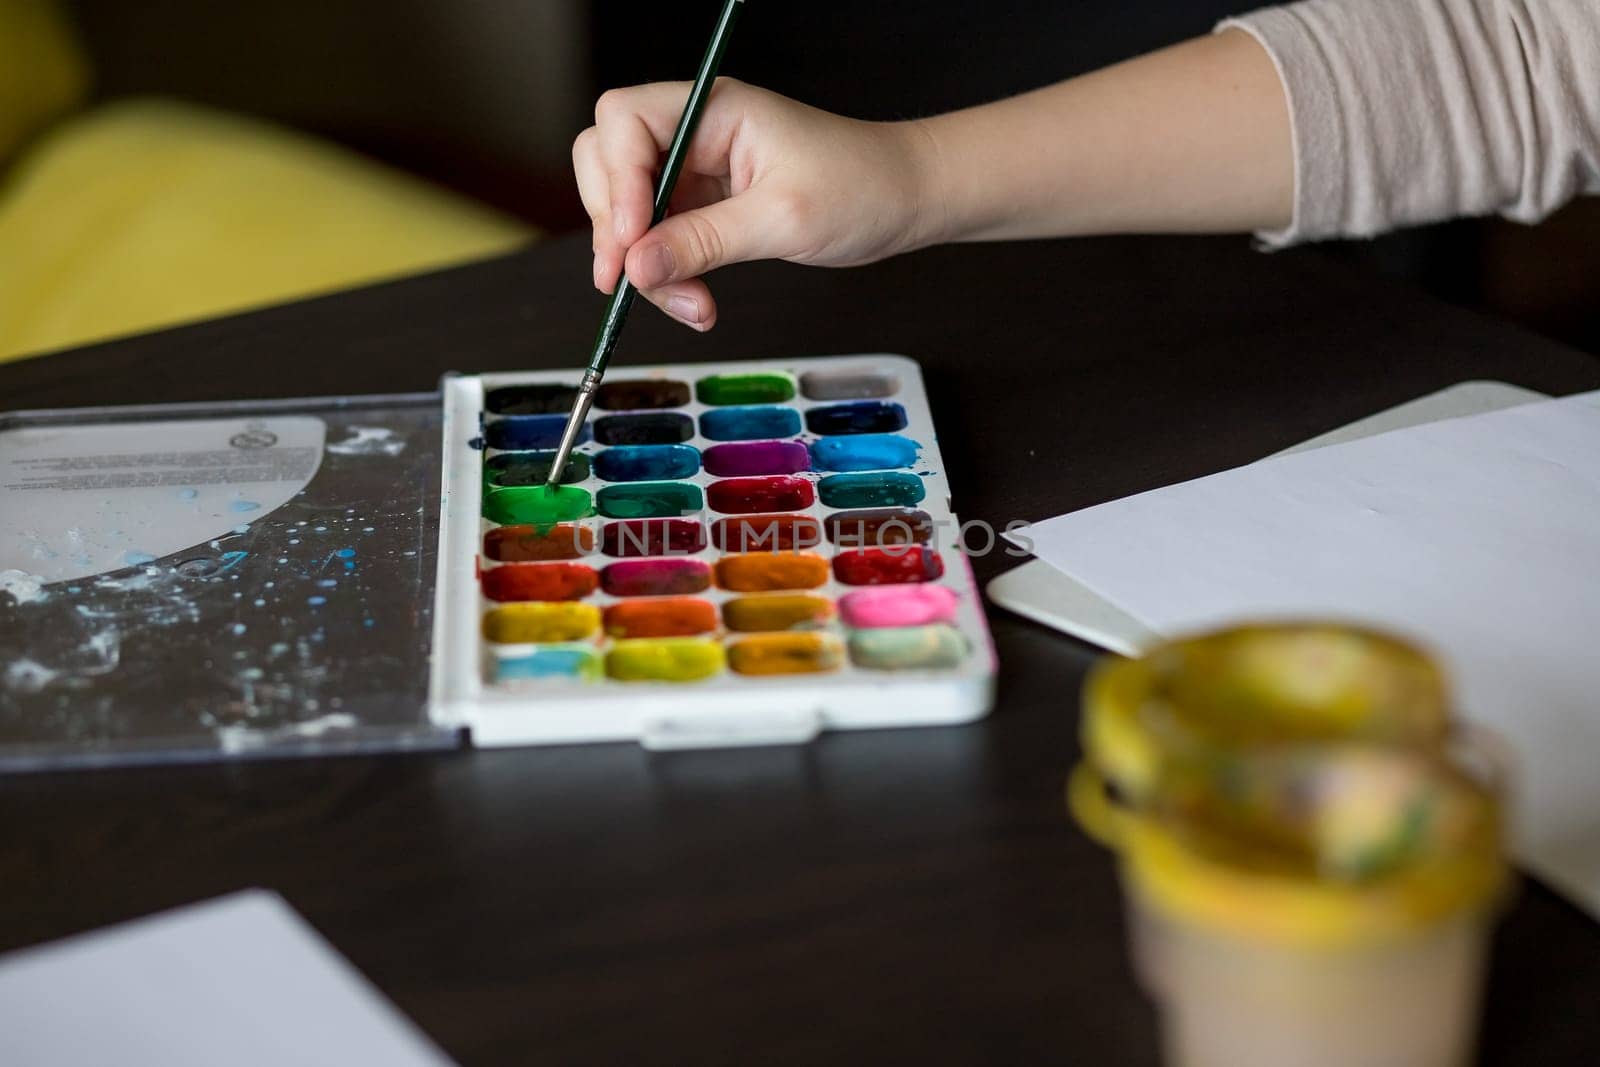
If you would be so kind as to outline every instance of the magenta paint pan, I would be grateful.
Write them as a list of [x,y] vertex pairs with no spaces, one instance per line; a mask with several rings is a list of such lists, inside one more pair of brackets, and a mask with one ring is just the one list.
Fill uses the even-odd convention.
[[706,562],[695,559],[643,559],[616,562],[608,565],[601,572],[600,582],[605,592],[617,597],[685,595],[703,592],[711,586],[711,568]]
[[702,455],[702,463],[707,473],[720,478],[796,474],[811,469],[810,452],[802,442],[787,440],[766,440],[719,444],[707,448]]

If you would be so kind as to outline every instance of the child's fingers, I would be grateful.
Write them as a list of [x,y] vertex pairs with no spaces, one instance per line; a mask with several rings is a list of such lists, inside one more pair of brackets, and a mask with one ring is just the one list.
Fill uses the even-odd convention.
[[[595,110],[600,155],[611,186],[609,213],[620,244],[631,244],[648,229],[654,194],[654,182],[662,154],[669,147],[690,88],[689,83],[657,83],[608,91],[599,98]],[[726,173],[735,125],[728,108],[716,108],[717,94],[729,91],[724,80],[713,89],[712,103],[697,130],[684,164],[687,171],[713,174]]]
[[671,139],[692,85],[688,82],[658,82],[607,90],[597,99],[594,111],[596,125],[602,129],[620,119],[637,119],[641,121],[660,150],[665,150]]
[[595,285],[604,291],[610,292],[620,271],[625,248],[616,243],[609,215],[609,184],[598,150],[597,131],[592,127],[582,132],[574,143],[572,153],[575,173],[581,201],[592,222],[594,259],[593,270]]
[[[657,168],[675,130],[689,89],[689,83],[658,83],[606,91],[595,104],[596,125],[579,136],[572,151],[582,201],[593,225],[594,282],[605,293],[613,290],[624,268],[627,250],[650,230]],[[720,78],[689,151],[672,206],[678,213],[701,208],[728,195],[729,154],[739,121],[737,105],[727,105],[728,94],[743,87]],[[703,222],[693,220],[672,229],[687,246],[677,263],[732,262],[721,254],[730,246],[726,236],[701,230]],[[690,325],[710,324],[714,309],[708,289],[700,288],[661,294],[657,305]],[[673,269],[672,280],[685,281],[702,272]],[[673,296],[679,298],[673,309],[666,306]]]
[[655,170],[659,161],[659,153],[654,140],[637,116],[615,118],[599,128],[599,150],[607,176],[609,205],[608,210],[613,228],[613,238],[624,247],[636,241],[649,227],[653,205]]
[[625,262],[629,278],[642,289],[653,289],[674,282],[695,278],[718,267],[767,255],[767,235],[775,228],[770,207],[759,194],[747,193],[667,218],[628,249]]
[[716,305],[707,285],[700,278],[687,281],[673,283],[651,290],[643,290],[642,295],[672,318],[698,331],[704,332],[714,325],[716,318]]
[[609,210],[609,184],[598,149],[598,130],[590,126],[579,134],[572,146],[572,158],[575,177],[581,201],[592,222],[598,222]]
[[[658,153],[665,152],[672,140],[692,86],[690,82],[659,82],[608,90],[598,98],[595,109],[595,125],[601,129],[628,121],[638,121],[651,137]],[[686,157],[686,165],[695,170],[713,171],[717,162],[725,163],[742,111],[736,98],[749,99],[751,88],[733,79],[722,77],[715,82]]]
[[607,91],[597,101],[595,111],[599,150],[609,185],[609,213],[615,240],[624,247],[638,239],[649,227],[654,195],[654,179],[661,153],[670,142],[673,127],[662,125],[676,87],[669,85],[648,85]]

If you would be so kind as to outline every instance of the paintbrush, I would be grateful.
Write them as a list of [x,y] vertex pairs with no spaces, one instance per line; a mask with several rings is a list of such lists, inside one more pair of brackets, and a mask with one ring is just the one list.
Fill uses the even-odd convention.
[[[651,225],[655,227],[664,218],[687,152],[728,44],[734,21],[745,0],[725,0],[723,7],[668,149],[655,194]],[[549,472],[546,488],[553,491],[559,487],[567,462],[580,434],[636,293],[624,271],[608,304],[594,342],[591,356]]]

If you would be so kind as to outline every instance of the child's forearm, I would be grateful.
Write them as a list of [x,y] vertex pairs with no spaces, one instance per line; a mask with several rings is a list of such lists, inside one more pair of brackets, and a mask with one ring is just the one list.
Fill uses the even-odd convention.
[[1015,98],[906,124],[921,170],[917,244],[1121,232],[1203,232],[1277,229],[1289,223],[1294,197],[1294,164],[1289,112],[1280,79],[1267,52],[1249,35],[1236,30],[1194,40]]

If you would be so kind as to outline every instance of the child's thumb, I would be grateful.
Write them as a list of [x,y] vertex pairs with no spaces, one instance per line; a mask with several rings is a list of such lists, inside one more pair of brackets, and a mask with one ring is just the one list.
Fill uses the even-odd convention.
[[668,283],[693,278],[722,266],[772,255],[763,236],[773,222],[761,209],[759,196],[746,193],[666,218],[642,237],[629,249],[625,264],[627,276],[638,289],[653,289]]

